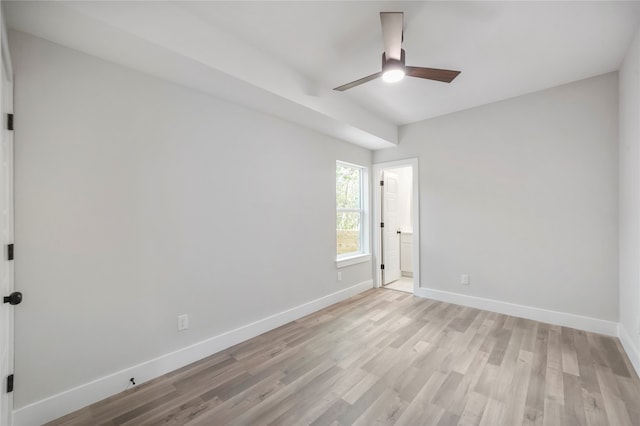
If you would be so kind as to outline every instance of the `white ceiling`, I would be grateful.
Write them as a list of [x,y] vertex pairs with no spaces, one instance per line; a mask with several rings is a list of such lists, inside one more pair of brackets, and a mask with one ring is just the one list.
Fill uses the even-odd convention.
[[[240,2],[203,1],[189,2],[46,2],[6,2],[8,26],[16,29],[263,110],[341,138],[374,149],[397,144],[397,126],[453,112],[617,70],[640,23],[640,2],[603,1],[537,2],[382,2],[360,1]],[[404,47],[408,65],[461,70],[460,76],[450,84],[407,78],[393,85],[376,80],[342,93],[330,89],[380,70],[382,47],[379,11],[403,11],[405,15]]]

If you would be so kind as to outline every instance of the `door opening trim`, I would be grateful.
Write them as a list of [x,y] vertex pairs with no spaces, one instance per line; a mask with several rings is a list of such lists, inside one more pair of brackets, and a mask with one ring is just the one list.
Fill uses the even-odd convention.
[[[372,167],[373,172],[372,177],[374,183],[380,181],[382,172],[387,169],[406,167],[412,167],[412,197],[413,201],[412,205],[413,227],[413,289],[414,295],[420,286],[420,222],[419,207],[420,203],[419,192],[419,171],[417,158],[412,158],[375,164]],[[381,222],[382,213],[381,210],[381,193],[379,185],[375,185],[373,204],[373,224],[377,225],[372,234],[374,237],[373,245],[374,263],[374,287],[382,287],[383,280],[381,267],[382,253],[382,242],[380,229],[377,227]]]

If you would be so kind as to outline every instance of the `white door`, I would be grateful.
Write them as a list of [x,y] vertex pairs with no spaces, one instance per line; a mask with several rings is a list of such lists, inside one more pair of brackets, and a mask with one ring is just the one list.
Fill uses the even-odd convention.
[[387,171],[383,171],[382,181],[384,182],[382,192],[382,221],[384,225],[382,229],[382,245],[384,269],[383,274],[384,279],[383,285],[388,284],[399,279],[401,274],[400,269],[400,252],[398,220],[398,174]]
[[[0,261],[0,297],[8,296],[14,291],[13,262],[7,259],[7,245],[13,242],[13,132],[8,130],[8,114],[13,112],[13,89],[11,64],[6,42],[6,32],[2,31],[2,57],[0,97],[2,107],[1,116],[2,129],[0,135],[0,252],[2,257]],[[15,307],[3,302],[0,306],[0,374],[2,386],[0,390],[0,425],[12,425],[13,394],[7,392],[7,384],[8,376],[13,373],[13,319]]]

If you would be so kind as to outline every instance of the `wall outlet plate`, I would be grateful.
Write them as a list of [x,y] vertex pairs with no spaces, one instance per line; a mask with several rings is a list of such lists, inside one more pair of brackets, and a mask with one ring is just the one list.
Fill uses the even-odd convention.
[[183,314],[178,316],[178,331],[182,331],[188,329],[189,325],[188,316],[187,314]]
[[339,270],[339,272],[337,272],[337,280],[340,281],[342,280],[342,274]]
[[461,274],[461,276],[460,281],[462,285],[470,285],[470,278],[468,274]]

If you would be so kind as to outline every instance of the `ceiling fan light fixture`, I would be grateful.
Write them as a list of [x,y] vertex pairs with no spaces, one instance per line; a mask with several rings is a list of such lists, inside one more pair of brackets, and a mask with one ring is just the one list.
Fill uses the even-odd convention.
[[384,81],[388,83],[392,83],[397,82],[403,79],[406,73],[405,58],[405,54],[404,49],[401,49],[401,55],[400,59],[387,58],[385,53],[382,54],[382,77]]
[[378,78],[382,77],[384,81],[390,83],[397,82],[403,79],[405,75],[416,78],[438,81],[446,83],[450,83],[461,73],[459,71],[411,66],[406,66],[405,59],[405,51],[401,47],[403,40],[403,12],[380,12],[381,23],[384,48],[382,55],[382,62],[381,71],[337,87],[332,90],[343,92]]
[[405,75],[405,71],[403,69],[397,68],[395,69],[390,69],[384,72],[382,76],[383,80],[388,83],[394,83],[399,81],[403,79]]

